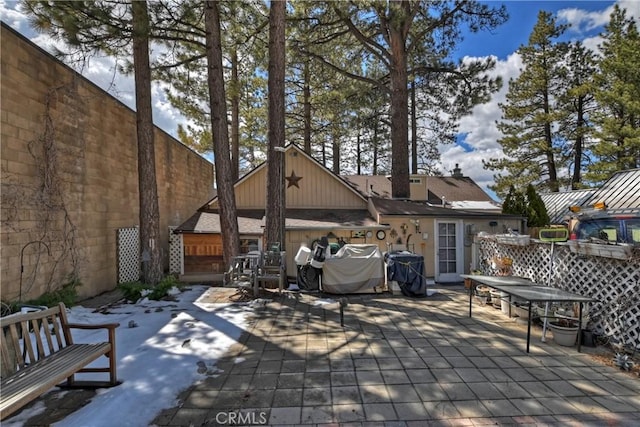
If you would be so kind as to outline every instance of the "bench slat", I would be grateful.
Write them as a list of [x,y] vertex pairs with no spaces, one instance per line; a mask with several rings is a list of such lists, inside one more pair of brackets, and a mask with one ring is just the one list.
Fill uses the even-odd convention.
[[19,371],[10,377],[2,380],[0,386],[2,391],[0,399],[0,410],[3,416],[7,413],[13,413],[32,400],[80,370],[85,366],[102,356],[107,354],[111,349],[111,344],[106,342],[94,344],[76,344],[65,348]]

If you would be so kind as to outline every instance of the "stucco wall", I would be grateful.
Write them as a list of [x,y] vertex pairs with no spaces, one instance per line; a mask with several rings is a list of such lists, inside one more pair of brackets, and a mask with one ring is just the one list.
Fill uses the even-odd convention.
[[[139,222],[137,161],[136,120],[134,112],[3,24],[1,32],[1,182],[2,186],[1,211],[1,299],[7,301],[36,297],[65,283],[69,275],[75,273],[81,281],[80,296],[89,297],[116,287],[116,232],[117,228],[137,226]],[[168,266],[168,226],[179,225],[212,196],[213,176],[212,164],[162,131],[156,128],[155,139],[156,170],[159,200],[162,249],[165,265]]]

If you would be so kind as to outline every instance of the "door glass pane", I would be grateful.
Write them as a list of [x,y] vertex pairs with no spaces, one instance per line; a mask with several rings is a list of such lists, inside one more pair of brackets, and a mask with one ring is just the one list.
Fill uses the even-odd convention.
[[439,223],[438,228],[439,233],[438,240],[439,270],[440,274],[456,273],[456,267],[457,263],[456,254],[456,227],[455,223]]

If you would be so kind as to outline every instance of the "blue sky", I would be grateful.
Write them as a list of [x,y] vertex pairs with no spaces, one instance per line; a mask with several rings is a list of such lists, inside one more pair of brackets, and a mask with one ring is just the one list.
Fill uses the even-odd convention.
[[[502,77],[505,85],[488,103],[474,107],[471,114],[460,120],[458,144],[439,146],[441,157],[440,169],[447,176],[458,163],[463,174],[470,177],[491,195],[496,195],[487,189],[493,182],[493,172],[482,169],[482,159],[504,157],[501,148],[497,141],[501,136],[494,123],[502,116],[497,103],[504,101],[509,79],[519,76],[522,64],[516,50],[526,42],[537,20],[538,11],[543,10],[556,14],[559,23],[571,24],[571,28],[563,35],[566,40],[582,40],[587,47],[596,49],[599,42],[598,34],[602,32],[614,4],[618,4],[627,11],[627,16],[640,17],[640,0],[590,1],[514,1],[486,1],[492,5],[505,4],[510,16],[509,21],[490,33],[469,34],[456,52],[457,58],[495,56],[497,60],[496,68],[489,74]],[[135,102],[133,79],[115,74],[111,58],[95,58],[80,72],[99,86],[104,88],[126,105],[134,108]],[[35,34],[29,27],[26,17],[16,8],[17,1],[0,0],[0,18],[8,24],[46,50],[55,43],[47,36]],[[154,122],[167,132],[175,136],[178,123],[187,123],[178,111],[170,106],[164,94],[165,84],[154,84]]]
[[[467,55],[474,56],[486,56],[493,55],[500,59],[505,59],[522,45],[528,43],[528,38],[537,20],[538,11],[542,10],[556,14],[560,11],[565,11],[574,9],[588,13],[594,13],[598,16],[600,11],[605,10],[616,2],[612,1],[547,1],[514,0],[510,1],[488,1],[482,2],[494,7],[499,7],[502,3],[506,6],[510,20],[493,31],[470,34],[456,52],[461,56]],[[581,38],[596,36],[602,29],[601,27],[587,28],[587,21],[580,21],[580,25],[575,21],[573,27],[565,35],[565,39]]]

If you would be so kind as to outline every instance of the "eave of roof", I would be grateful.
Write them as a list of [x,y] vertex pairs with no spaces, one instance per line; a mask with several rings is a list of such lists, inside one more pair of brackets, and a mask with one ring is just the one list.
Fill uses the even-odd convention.
[[[354,229],[379,229],[388,227],[379,224],[371,216],[367,210],[357,210],[353,209],[341,210],[315,209],[313,210],[290,209],[286,210],[285,227],[288,230],[298,229],[311,230]],[[198,212],[174,230],[177,233],[221,233],[219,214],[216,210],[203,210]],[[245,235],[263,234],[265,223],[264,210],[240,210],[238,214],[239,233]]]
[[435,206],[424,203],[406,200],[398,200],[382,198],[372,198],[371,200],[375,209],[379,214],[387,216],[414,216],[452,218],[493,218],[497,217],[506,218],[521,218],[521,216],[504,214],[495,212],[482,212],[457,209],[453,209]]

